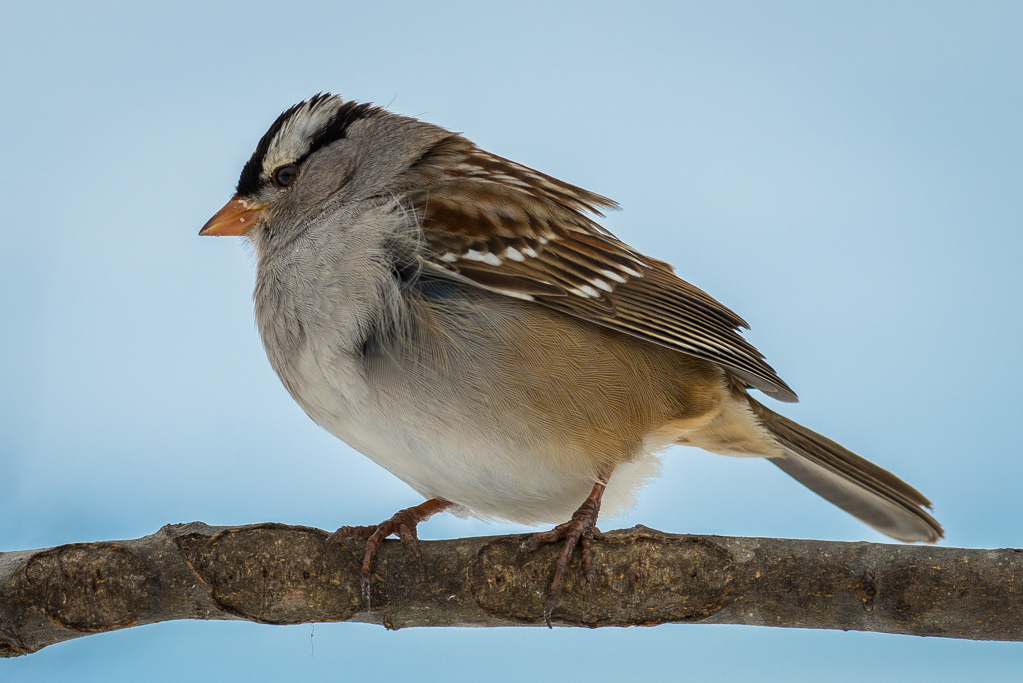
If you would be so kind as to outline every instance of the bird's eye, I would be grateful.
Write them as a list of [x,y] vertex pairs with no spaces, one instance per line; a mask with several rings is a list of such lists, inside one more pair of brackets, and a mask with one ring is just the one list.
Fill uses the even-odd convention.
[[298,167],[294,165],[289,165],[277,169],[274,174],[274,182],[281,187],[285,187],[291,184],[298,176]]

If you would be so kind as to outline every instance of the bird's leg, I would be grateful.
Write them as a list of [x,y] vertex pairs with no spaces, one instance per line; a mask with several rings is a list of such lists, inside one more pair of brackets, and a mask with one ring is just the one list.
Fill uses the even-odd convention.
[[581,547],[584,575],[590,587],[593,587],[595,576],[592,557],[592,543],[594,536],[600,533],[596,526],[602,496],[610,476],[609,472],[599,477],[588,497],[573,515],[570,521],[557,526],[550,531],[535,533],[520,546],[520,553],[531,552],[537,549],[541,544],[565,541],[556,561],[554,575],[550,588],[544,614],[546,624],[550,629],[553,609],[560,603],[566,571],[573,552],[577,545]]
[[433,515],[450,507],[452,503],[439,499],[432,499],[420,504],[400,511],[387,520],[377,525],[361,526],[343,526],[328,537],[327,542],[340,542],[347,538],[362,538],[367,539],[361,571],[361,586],[368,608],[370,604],[370,586],[373,560],[378,549],[385,538],[392,534],[396,535],[415,557],[419,559],[417,525]]

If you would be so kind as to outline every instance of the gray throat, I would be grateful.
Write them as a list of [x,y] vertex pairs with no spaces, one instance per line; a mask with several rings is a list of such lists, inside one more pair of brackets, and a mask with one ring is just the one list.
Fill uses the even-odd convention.
[[391,202],[385,205],[368,208],[354,217],[338,212],[312,219],[300,234],[285,242],[259,235],[253,238],[258,260],[254,298],[256,320],[268,358],[282,381],[299,403],[300,367],[304,354],[311,354],[322,367],[333,367],[340,372],[356,370],[368,345],[397,329],[405,316],[405,304],[395,272],[396,244],[404,251],[410,246],[401,236],[409,232],[403,213]]

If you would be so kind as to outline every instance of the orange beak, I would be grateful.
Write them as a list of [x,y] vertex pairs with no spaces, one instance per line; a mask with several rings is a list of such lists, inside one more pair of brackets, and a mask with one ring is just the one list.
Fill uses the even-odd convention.
[[258,221],[267,207],[256,204],[247,199],[235,196],[223,206],[199,231],[199,235],[208,236],[241,236],[246,234]]

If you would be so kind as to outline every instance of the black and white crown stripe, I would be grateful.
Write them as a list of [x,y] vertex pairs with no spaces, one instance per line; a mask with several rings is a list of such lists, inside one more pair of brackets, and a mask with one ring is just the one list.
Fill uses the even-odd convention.
[[288,109],[277,118],[260,140],[255,150],[241,172],[235,194],[242,197],[254,195],[263,184],[270,182],[273,172],[282,165],[293,164],[299,165],[318,150],[345,137],[350,126],[358,120],[383,113],[382,109],[367,103],[346,102],[331,93],[321,93]]

